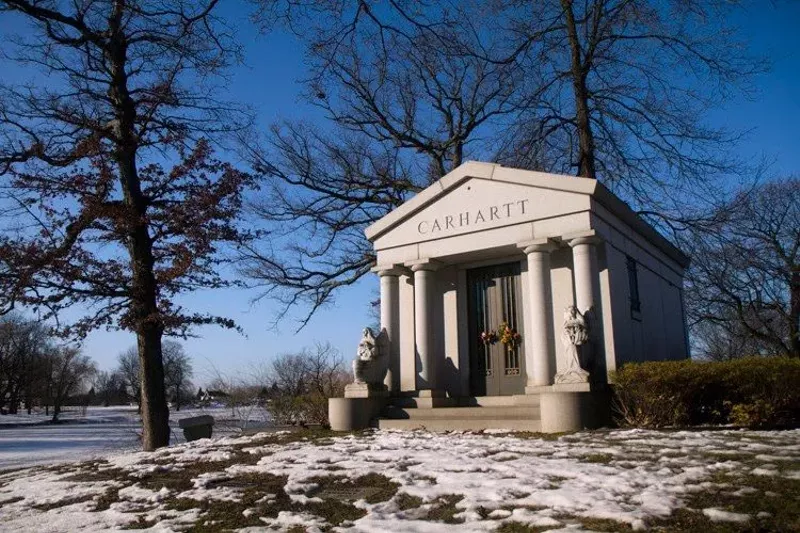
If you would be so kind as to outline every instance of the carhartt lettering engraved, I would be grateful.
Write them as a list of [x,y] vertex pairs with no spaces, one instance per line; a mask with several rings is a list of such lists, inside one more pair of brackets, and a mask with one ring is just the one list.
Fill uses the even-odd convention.
[[478,209],[464,211],[454,214],[447,214],[431,218],[418,222],[417,230],[420,235],[435,235],[451,229],[467,228],[489,222],[515,218],[526,214],[527,206],[529,199],[524,199],[497,205],[488,206]]

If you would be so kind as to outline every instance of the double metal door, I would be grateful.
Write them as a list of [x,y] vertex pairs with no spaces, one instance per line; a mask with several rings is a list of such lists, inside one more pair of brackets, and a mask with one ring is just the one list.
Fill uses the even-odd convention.
[[505,343],[501,340],[501,325],[505,324],[514,333],[521,333],[522,319],[520,276],[520,264],[516,262],[506,264],[469,270],[467,274],[470,347],[470,381],[472,396],[485,396],[523,394],[525,385],[524,351],[524,339],[519,335]]

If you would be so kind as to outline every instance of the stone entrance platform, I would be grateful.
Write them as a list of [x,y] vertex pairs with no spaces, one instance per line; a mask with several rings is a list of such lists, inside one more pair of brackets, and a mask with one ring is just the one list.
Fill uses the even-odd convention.
[[421,394],[426,391],[416,391],[392,397],[331,399],[329,411],[332,429],[342,431],[375,427],[382,429],[424,429],[432,431],[478,431],[490,429],[501,429],[549,433],[557,433],[593,429],[609,425],[611,421],[610,404],[610,391],[605,387],[592,388],[587,383],[542,387],[542,392],[508,396],[465,397],[449,397]]
[[391,403],[384,408],[377,420],[377,427],[384,429],[425,429],[433,431],[451,431],[466,430],[477,431],[489,429],[505,429],[517,431],[541,431],[540,406],[540,399],[538,395],[521,395],[516,396],[467,397],[455,398],[421,398],[412,396],[392,398]]

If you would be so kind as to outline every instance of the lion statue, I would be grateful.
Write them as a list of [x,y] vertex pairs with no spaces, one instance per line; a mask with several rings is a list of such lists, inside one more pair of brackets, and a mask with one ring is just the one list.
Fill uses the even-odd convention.
[[386,341],[388,336],[384,328],[376,338],[371,328],[365,328],[357,350],[357,356],[353,363],[354,382],[357,384],[382,385],[388,370],[388,352],[386,348]]

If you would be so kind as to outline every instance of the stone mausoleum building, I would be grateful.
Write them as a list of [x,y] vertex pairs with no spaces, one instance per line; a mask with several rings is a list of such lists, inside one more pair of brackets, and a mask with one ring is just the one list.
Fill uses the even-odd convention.
[[365,230],[378,258],[374,271],[380,278],[381,332],[365,332],[354,367],[357,381],[348,387],[344,398],[330,400],[330,416],[333,429],[350,429],[370,426],[402,428],[455,429],[497,428],[562,431],[602,425],[609,420],[608,373],[629,361],[680,359],[689,357],[682,285],[688,258],[596,180],[521,170],[468,161]]

